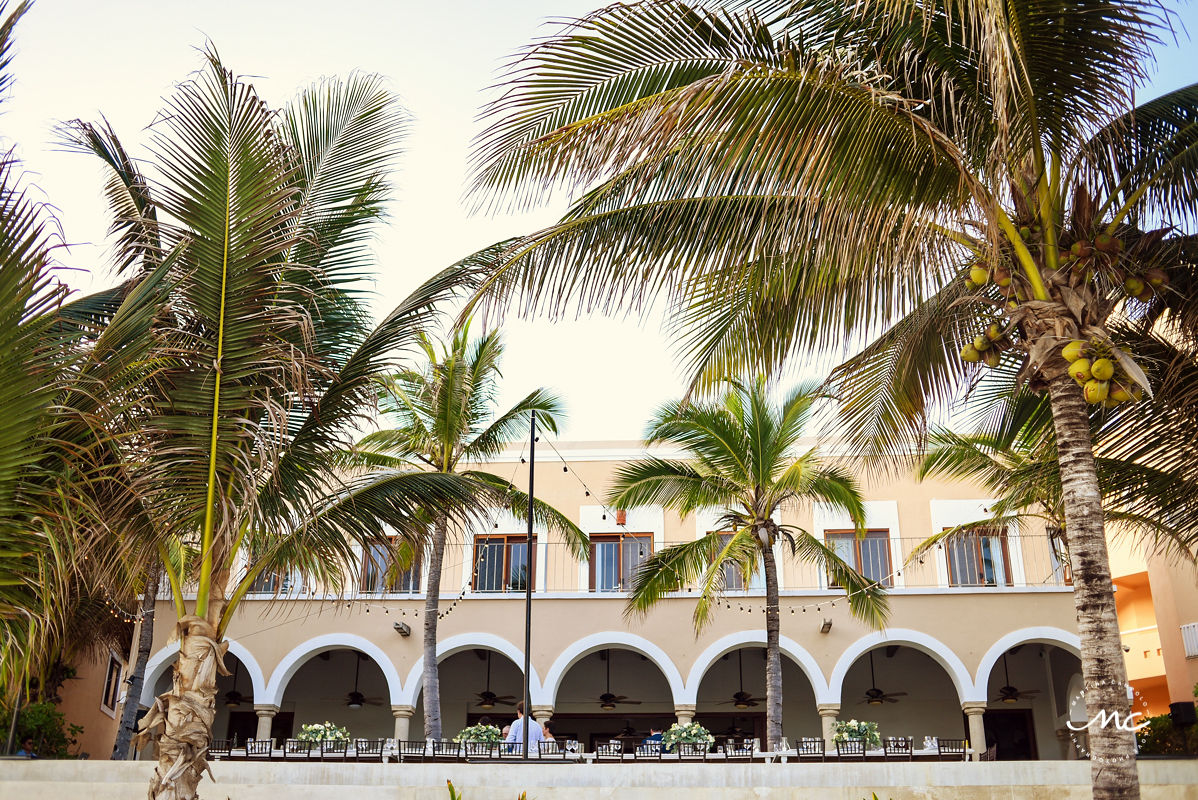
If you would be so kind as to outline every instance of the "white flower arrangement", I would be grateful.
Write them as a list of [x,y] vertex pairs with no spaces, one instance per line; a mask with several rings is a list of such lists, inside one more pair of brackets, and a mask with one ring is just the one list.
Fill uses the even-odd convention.
[[495,743],[502,741],[502,734],[501,729],[496,726],[488,724],[477,724],[462,729],[459,733],[453,740],[455,742],[472,742]]
[[690,743],[711,745],[715,740],[714,736],[700,724],[693,722],[685,725],[676,723],[663,733],[662,740],[663,748],[667,751],[673,751],[678,743]]
[[332,740],[350,740],[350,735],[346,728],[338,726],[328,721],[322,723],[304,724],[296,738],[302,741],[318,742]]
[[881,747],[881,740],[876,722],[851,720],[847,721],[837,721],[833,723],[833,741],[842,742],[852,739],[863,739],[867,747]]

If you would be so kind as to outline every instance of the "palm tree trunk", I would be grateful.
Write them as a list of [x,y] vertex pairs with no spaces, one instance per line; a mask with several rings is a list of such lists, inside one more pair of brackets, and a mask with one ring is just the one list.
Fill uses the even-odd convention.
[[448,529],[448,518],[440,514],[436,519],[429,554],[429,573],[424,614],[423,693],[425,739],[440,739],[442,734],[439,686],[439,671],[437,662],[438,620],[439,597],[442,565]]
[[782,674],[780,646],[779,590],[775,557],[771,545],[761,545],[766,591],[766,748],[771,751],[780,744],[782,736]]
[[174,668],[172,689],[158,697],[143,721],[138,740],[151,737],[158,728],[163,730],[156,738],[158,761],[148,794],[149,800],[194,800],[201,777],[208,768],[206,756],[212,737],[212,726],[215,715],[216,674],[228,675],[222,660],[229,643],[220,641],[215,625],[198,616],[188,615],[179,620],[180,653]]
[[[1050,396],[1056,434],[1066,520],[1065,532],[1073,576],[1075,606],[1081,646],[1081,659],[1088,719],[1099,720],[1102,713],[1118,713],[1121,719],[1130,711],[1126,693],[1127,677],[1117,617],[1103,523],[1101,500],[1085,401],[1079,386],[1066,374],[1050,379]],[[1113,721],[1101,726],[1101,721],[1091,724],[1088,735],[1094,800],[1136,800],[1140,797],[1133,733],[1120,729]]]
[[155,607],[160,579],[160,565],[157,559],[153,559],[149,567],[141,607],[141,618],[138,644],[131,670],[129,685],[120,720],[111,760],[127,760],[130,756],[130,748],[144,683],[145,669],[151,650],[154,632]]

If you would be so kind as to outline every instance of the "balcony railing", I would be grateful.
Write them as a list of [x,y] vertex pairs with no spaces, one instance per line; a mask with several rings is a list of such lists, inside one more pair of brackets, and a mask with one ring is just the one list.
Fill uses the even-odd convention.
[[[913,590],[968,591],[1023,591],[1070,586],[1069,569],[1046,536],[991,536],[950,539],[911,559],[923,538],[869,539],[866,546],[853,549],[841,547],[842,554],[861,574],[893,591]],[[621,550],[619,559],[596,559],[596,564],[576,560],[564,543],[540,542],[535,545],[533,586],[536,595],[579,596],[621,596],[629,592],[636,569],[653,552],[652,544],[643,541]],[[515,580],[492,580],[486,564],[473,563],[481,549],[451,544],[447,549],[441,583],[443,596],[465,591],[474,596],[516,596],[524,594],[523,563]],[[836,583],[817,566],[784,555],[778,559],[780,590],[784,593],[806,593],[837,589]],[[419,596],[427,578],[413,574],[388,590],[368,576],[357,575],[346,583],[357,596]],[[320,586],[308,586],[296,576],[264,576],[254,588],[257,596],[268,594],[299,599],[324,593]],[[764,593],[764,578],[759,570],[745,583],[738,571],[729,567],[725,573],[727,594],[759,595]],[[679,587],[679,595],[694,594],[697,585]]]

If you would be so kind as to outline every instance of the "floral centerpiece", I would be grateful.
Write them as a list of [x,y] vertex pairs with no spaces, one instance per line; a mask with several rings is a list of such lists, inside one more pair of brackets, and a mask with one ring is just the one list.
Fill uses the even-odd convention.
[[346,728],[338,726],[328,721],[322,723],[304,724],[296,738],[302,741],[308,741],[315,742],[335,740],[350,740],[350,735]]
[[693,722],[685,725],[676,723],[663,733],[662,740],[663,747],[667,752],[672,752],[678,743],[688,743],[703,744],[709,746],[714,742],[714,736],[700,724]]
[[494,743],[502,741],[502,734],[501,729],[494,725],[488,724],[478,724],[464,728],[460,731],[458,735],[454,737],[453,742],[471,742]]
[[863,739],[867,747],[881,747],[881,740],[876,722],[851,720],[847,721],[838,721],[833,723],[833,741],[842,742],[852,739]]

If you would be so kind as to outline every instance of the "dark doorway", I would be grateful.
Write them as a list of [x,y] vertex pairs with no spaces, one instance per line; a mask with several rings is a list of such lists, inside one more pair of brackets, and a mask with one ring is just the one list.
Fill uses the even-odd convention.
[[996,760],[1034,760],[1038,758],[1033,721],[1033,712],[1029,709],[986,709],[983,720],[988,745],[996,745]]
[[[227,738],[240,744],[256,737],[258,717],[254,711],[230,711],[227,732]],[[278,743],[292,737],[293,732],[294,716],[293,712],[279,712],[272,718],[271,735]]]

